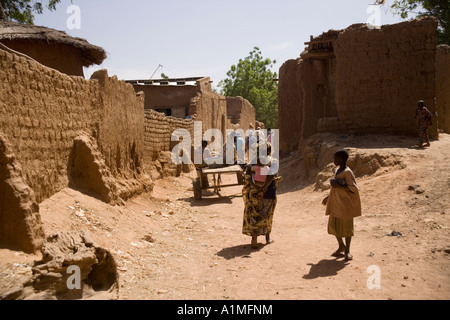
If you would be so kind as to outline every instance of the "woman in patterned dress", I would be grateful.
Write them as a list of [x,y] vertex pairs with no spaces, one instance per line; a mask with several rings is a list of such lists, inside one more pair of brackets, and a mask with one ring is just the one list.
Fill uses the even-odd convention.
[[[267,245],[275,241],[270,236],[272,228],[273,217],[277,202],[276,191],[278,184],[282,179],[278,175],[278,161],[271,156],[271,145],[268,143],[258,146],[258,148],[267,148],[267,159],[264,159],[264,166],[261,162],[259,158],[256,164],[251,164],[246,167],[245,174],[245,183],[242,191],[245,208],[243,222],[243,234],[247,235],[252,237],[251,245],[253,249],[258,247],[257,240],[257,236],[265,236]],[[267,175],[264,183],[254,179],[258,174],[258,169],[263,171],[265,166],[266,173],[261,173]]]

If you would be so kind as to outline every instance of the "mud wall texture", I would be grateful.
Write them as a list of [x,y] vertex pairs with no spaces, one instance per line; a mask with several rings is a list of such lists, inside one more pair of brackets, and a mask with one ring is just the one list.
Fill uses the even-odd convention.
[[125,200],[145,191],[151,191],[153,184],[144,169],[144,97],[136,94],[132,86],[114,77],[109,78],[106,70],[100,70],[93,74],[90,80],[75,76],[69,76],[44,66],[33,60],[0,50],[0,133],[3,146],[1,150],[0,181],[1,189],[0,210],[0,242],[10,247],[28,251],[38,250],[43,237],[41,230],[38,204],[68,186],[79,189],[111,204],[121,204]]
[[299,58],[286,61],[281,67],[279,71],[279,90],[278,88],[279,117],[277,127],[280,131],[280,150],[287,152],[291,152],[297,148],[302,133],[303,113],[303,92],[301,89],[300,74],[300,66],[303,61]]
[[[227,113],[227,117],[229,121],[232,125],[239,125],[239,128],[245,132],[249,129],[251,124],[255,128],[256,114],[255,110],[253,106],[247,99],[240,97],[226,97]],[[228,126],[228,129],[235,129],[235,126]]]
[[436,75],[436,101],[437,107],[436,107],[439,118],[438,128],[442,130],[446,133],[450,133],[450,46],[446,45],[441,45],[437,47],[437,53],[436,66],[437,70]]
[[44,236],[42,225],[39,213],[39,207],[35,199],[35,195],[32,189],[25,183],[22,168],[15,158],[15,156],[12,152],[12,148],[9,142],[4,135],[0,133],[0,248],[6,246],[13,249],[18,249],[30,253],[34,252],[39,248]]
[[[435,97],[436,93],[436,38],[437,20],[429,18],[369,29],[366,24],[354,25],[340,31],[333,30],[311,39],[308,47],[299,59],[285,61],[279,71],[279,109],[280,149],[284,152],[290,152],[304,146],[304,141],[309,137],[319,132],[351,133],[362,134],[379,133],[416,135],[417,131],[414,116],[417,100],[424,100],[431,112],[436,113]],[[435,124],[429,133],[432,138],[438,138],[437,127]]]
[[337,114],[337,110],[335,98],[335,80],[336,60],[334,57],[329,59],[292,59],[284,63],[280,69],[279,90],[278,96],[279,100],[279,117],[278,126],[280,129],[280,149],[287,153],[297,149],[301,145],[304,140],[318,132],[319,128],[326,126],[325,131],[339,130],[341,128],[336,124]]
[[174,146],[181,142],[177,141],[171,141],[171,137],[173,132],[178,129],[183,129],[188,131],[191,136],[191,152],[193,151],[194,127],[194,121],[190,119],[181,119],[173,117],[168,117],[161,113],[151,110],[146,110],[144,121],[145,132],[144,139],[145,143],[144,156],[146,170],[153,180],[160,179],[171,176],[178,176],[183,172],[187,173],[194,169],[194,165],[177,165],[173,163],[171,151],[173,150]]
[[[414,116],[418,100],[424,100],[431,113],[436,111],[435,101],[436,49],[437,44],[436,37],[437,21],[433,19],[423,19],[392,25],[384,26],[380,29],[369,29],[365,27],[350,28],[339,34],[334,47],[337,62],[336,79],[336,103],[338,107],[338,118],[343,129],[366,133],[417,134],[417,125]],[[437,139],[437,127],[429,131],[433,137]]]
[[93,74],[91,78],[97,80],[100,85],[100,89],[96,98],[98,98],[101,106],[96,125],[98,124],[98,131],[96,132],[99,148],[105,159],[106,164],[116,178],[122,178],[126,179],[133,178],[134,173],[142,173],[143,169],[144,141],[144,122],[143,111],[144,97],[141,95],[136,96],[135,92],[132,86],[123,81],[119,81],[116,76],[109,78],[106,69]]
[[144,173],[142,164],[144,140],[143,111],[143,98],[136,96],[132,86],[114,78],[108,78],[106,71],[100,71],[94,74],[91,81],[81,77],[69,76],[48,68],[36,62],[0,50],[0,130],[10,142],[17,160],[22,165],[25,181],[35,192],[38,204],[69,185],[68,168],[75,139],[82,131],[96,138],[100,150],[110,171],[116,179],[134,178],[138,180]]
[[202,126],[203,132],[209,129],[219,129],[225,137],[227,126],[227,105],[226,98],[221,95],[211,91],[204,91],[197,94],[197,96],[191,99],[191,102],[189,110],[189,114],[197,121],[202,121]]
[[194,120],[185,120],[172,117],[167,117],[162,113],[151,110],[146,110],[144,119],[145,133],[144,137],[145,145],[144,154],[146,165],[154,161],[158,160],[161,152],[171,151],[173,143],[171,141],[171,134],[177,129],[186,129],[191,135],[192,140],[194,138]]
[[0,128],[12,145],[14,154],[22,166],[26,181],[35,192],[37,201],[41,202],[68,185],[67,168],[69,155],[73,145],[73,140],[78,131],[92,132],[94,128],[94,119],[98,119],[100,108],[100,97],[94,93],[100,89],[98,82],[89,82],[80,77],[70,77],[32,61],[0,50]]

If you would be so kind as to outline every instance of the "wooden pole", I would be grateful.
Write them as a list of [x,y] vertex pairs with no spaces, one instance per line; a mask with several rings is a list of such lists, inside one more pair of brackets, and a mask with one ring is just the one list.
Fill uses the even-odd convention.
[[0,20],[7,20],[7,18],[3,8],[0,2]]

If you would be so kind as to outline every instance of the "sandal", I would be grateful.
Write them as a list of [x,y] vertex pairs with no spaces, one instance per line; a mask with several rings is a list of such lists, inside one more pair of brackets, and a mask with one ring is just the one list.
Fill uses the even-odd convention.
[[270,233],[267,233],[265,239],[266,237],[266,244],[271,244],[275,242],[275,240],[270,237]]
[[343,257],[345,256],[343,252],[338,250],[336,251],[335,252],[330,255],[337,258],[342,257]]
[[348,253],[346,253],[345,256],[345,261],[349,261],[353,260],[353,256]]

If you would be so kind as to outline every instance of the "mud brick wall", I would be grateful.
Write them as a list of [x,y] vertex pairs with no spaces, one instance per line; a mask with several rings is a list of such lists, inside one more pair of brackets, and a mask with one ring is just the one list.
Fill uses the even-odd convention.
[[69,76],[48,68],[34,61],[0,50],[0,130],[12,145],[12,150],[22,167],[26,183],[35,191],[37,202],[42,201],[68,186],[68,167],[74,139],[82,131],[96,137],[106,161],[113,173],[119,178],[130,175],[138,165],[143,155],[143,99],[136,96],[132,87],[114,78],[108,78],[106,71],[96,73],[93,80],[86,80],[81,77]]
[[280,131],[280,149],[284,152],[291,152],[297,149],[302,133],[301,129],[303,121],[303,91],[301,90],[300,69],[301,59],[292,59],[285,62],[281,67],[279,71],[279,90],[278,88],[279,117],[277,125]]
[[[339,34],[334,47],[337,62],[336,79],[336,102],[338,109],[338,118],[344,130],[354,130],[359,133],[377,133],[416,134],[416,123],[414,117],[417,100],[424,100],[431,112],[436,112],[435,100],[436,50],[436,37],[437,21],[433,19],[425,19],[384,26],[379,29],[369,29],[365,26],[350,27]],[[437,137],[437,128],[430,134]]]
[[[436,37],[437,21],[431,17],[397,24],[383,26],[378,29],[371,29],[362,24],[351,26],[344,30],[332,32],[332,48],[326,52],[315,52],[308,47],[299,58],[286,61],[279,70],[279,109],[280,149],[283,153],[303,148],[305,139],[319,132],[348,133],[364,134],[379,133],[417,135],[417,125],[414,117],[417,100],[424,100],[431,112],[435,113],[437,109],[435,99],[443,106],[448,96],[444,80],[439,80],[441,84],[436,85],[435,77],[440,75],[443,79],[449,71],[440,65],[448,64],[445,51],[436,59]],[[439,138],[436,123],[429,131],[431,138]],[[323,40],[323,35],[310,40],[317,43]],[[443,69],[441,74],[435,66]]]
[[197,96],[191,99],[191,104],[189,110],[189,114],[194,116],[195,120],[202,121],[202,125],[203,133],[209,129],[219,129],[225,137],[227,126],[227,105],[226,98],[219,94],[205,90],[197,94]]
[[68,185],[67,170],[69,155],[73,144],[73,140],[78,131],[92,132],[100,107],[100,102],[95,93],[99,89],[97,83],[91,83],[80,77],[70,77],[45,67],[33,61],[0,50],[0,129],[11,143],[15,155],[22,166],[26,181],[35,192],[37,201],[40,202]]
[[302,105],[305,106],[302,116],[303,119],[301,129],[301,134],[299,144],[300,147],[304,140],[321,130],[318,127],[320,118],[333,118],[337,116],[337,111],[334,96],[335,91],[334,84],[334,71],[336,67],[336,58],[332,59],[306,59],[301,63],[300,78],[303,96]]
[[437,47],[437,51],[436,66],[437,70],[436,77],[436,107],[439,118],[438,119],[438,128],[443,130],[446,133],[450,133],[450,46],[446,45],[441,45]]
[[172,117],[166,117],[163,113],[159,113],[153,110],[146,110],[145,113],[144,123],[145,131],[144,135],[145,147],[144,151],[145,163],[149,164],[153,161],[158,160],[161,152],[167,151],[171,151],[171,134],[177,129],[185,129],[189,131],[191,135],[192,142],[194,138],[194,120],[185,120]]
[[250,128],[250,124],[255,127],[256,115],[255,110],[252,104],[248,100],[241,97],[226,97],[227,111],[227,116],[230,121],[232,125],[228,125],[228,129],[236,129],[235,125],[239,125],[238,127],[246,132]]
[[278,126],[280,129],[280,149],[284,152],[291,152],[301,146],[304,140],[321,130],[327,131],[332,129],[330,121],[319,121],[324,118],[333,119],[337,118],[337,110],[335,104],[334,94],[335,90],[334,86],[335,82],[333,76],[336,65],[336,59],[293,59],[285,62],[280,69],[280,77],[278,97],[279,101],[279,119]]
[[99,113],[98,144],[108,166],[116,178],[131,178],[136,170],[143,167],[142,161],[144,154],[144,96],[138,93],[137,97],[132,85],[127,84],[123,81],[119,81],[116,76],[109,78],[106,70],[102,70],[93,74],[91,78],[99,81],[100,89],[98,93],[101,104],[101,108]]

